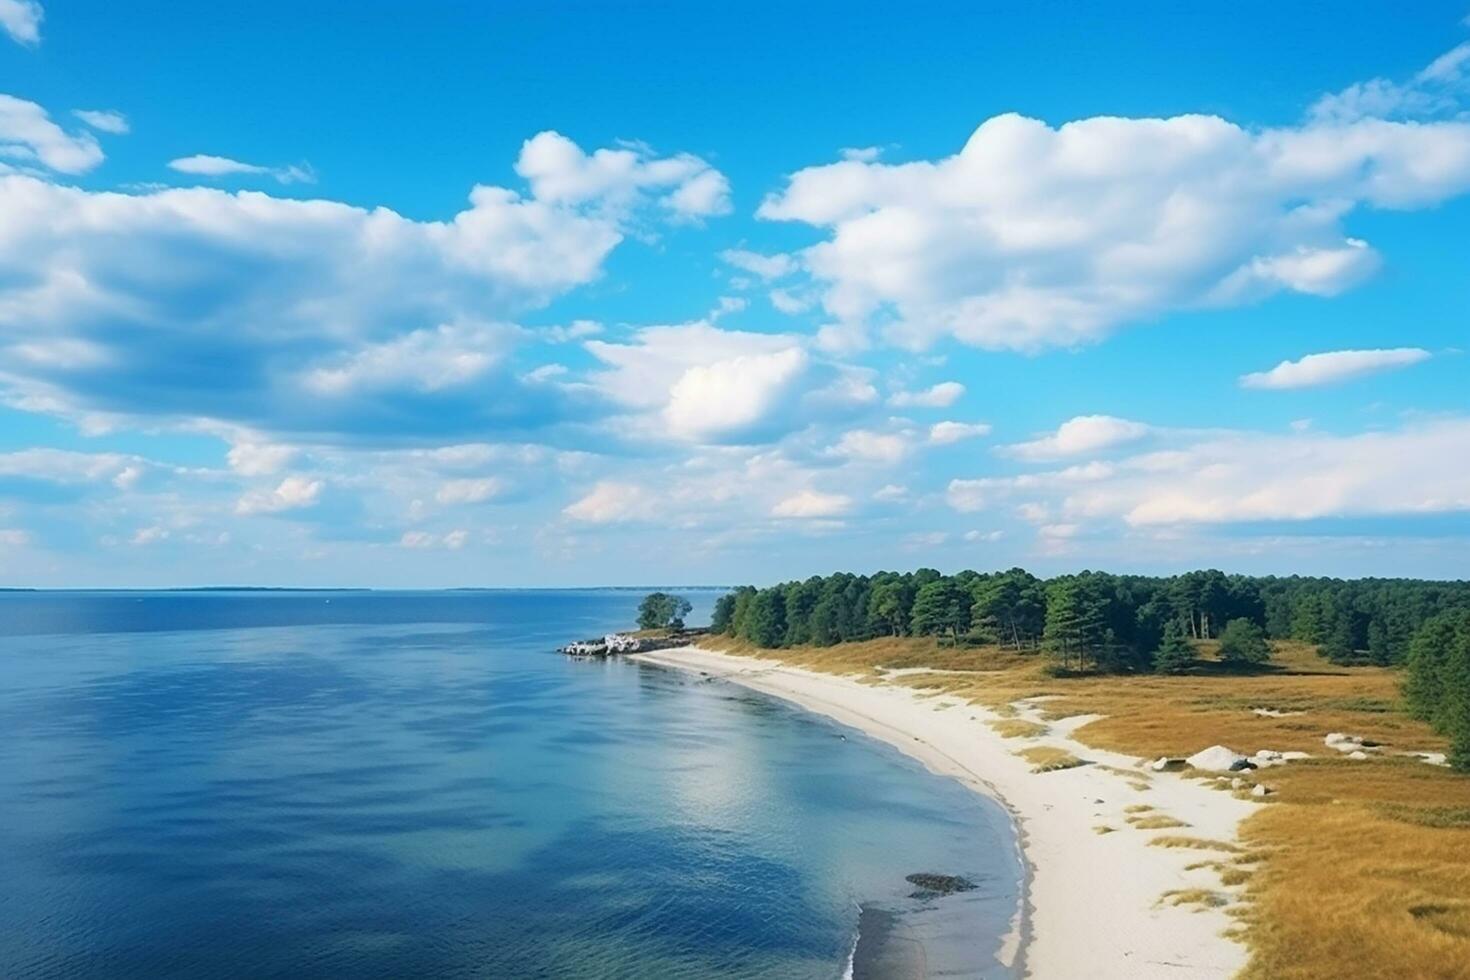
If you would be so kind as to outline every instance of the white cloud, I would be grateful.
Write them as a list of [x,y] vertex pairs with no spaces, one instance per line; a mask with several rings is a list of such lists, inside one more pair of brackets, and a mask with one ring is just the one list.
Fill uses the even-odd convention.
[[789,315],[795,315],[806,311],[811,308],[811,301],[796,295],[785,289],[772,289],[769,294],[769,298],[772,305],[777,311]]
[[73,115],[92,128],[105,133],[116,135],[124,135],[130,133],[130,125],[125,115],[115,110],[74,110]]
[[304,183],[315,183],[316,177],[308,165],[293,165],[282,167],[270,167],[252,164],[224,157],[205,154],[197,154],[172,160],[167,164],[170,169],[193,176],[216,178],[239,176],[268,176],[283,184]]
[[520,329],[502,324],[478,324],[469,326],[447,325],[414,331],[387,342],[362,348],[337,365],[316,368],[305,375],[304,383],[311,391],[332,395],[365,389],[390,389],[406,387],[425,392],[433,392],[465,384],[481,377],[501,362],[521,335]]
[[82,174],[95,168],[103,161],[104,155],[95,137],[89,132],[68,133],[51,120],[45,109],[35,103],[0,93],[0,176],[15,169],[30,170],[39,167],[69,175]]
[[730,210],[728,183],[723,175],[696,156],[685,154],[662,158],[655,157],[647,147],[636,144],[585,153],[576,143],[556,132],[544,131],[524,143],[515,171],[528,181],[536,198],[550,203],[580,207],[589,206],[621,216],[626,214],[643,199],[653,194],[660,205],[678,217],[695,219],[723,214]]
[[597,482],[590,492],[564,509],[562,514],[575,521],[594,524],[606,524],[653,518],[649,511],[651,502],[648,493],[640,487],[632,484],[610,480]]
[[28,545],[31,540],[29,533],[22,529],[10,528],[0,528],[0,547],[13,548],[19,548]]
[[[1252,131],[1214,116],[1189,115],[1163,119],[1094,117],[1053,126],[1011,113],[984,121],[955,156],[897,164],[855,159],[800,170],[759,208],[762,218],[802,222],[827,231],[828,238],[799,254],[829,313],[842,322],[880,326],[896,342],[919,348],[945,336],[982,348],[1030,350],[1094,342],[1122,325],[1180,310],[1250,302],[1279,291],[1333,296],[1373,273],[1380,261],[1371,246],[1345,233],[1343,223],[1356,208],[1408,209],[1430,206],[1470,190],[1470,121],[1457,118],[1428,121],[1316,116],[1297,126]],[[1464,62],[1453,57],[1436,74],[1460,73]]]
[[875,432],[868,430],[852,430],[843,434],[829,452],[851,459],[888,465],[892,465],[902,461],[908,454],[910,448],[908,440],[899,434]]
[[28,46],[38,45],[40,41],[40,25],[44,17],[43,7],[37,0],[0,0],[0,26],[15,42]]
[[1236,433],[1211,438],[1178,450],[1147,454],[1122,461],[1111,478],[1070,488],[1064,493],[1067,512],[1082,516],[1117,516],[1130,525],[1319,519],[1327,517],[1422,514],[1470,510],[1470,421],[1452,418],[1392,431],[1336,436],[1306,432],[1287,435]]
[[1076,416],[1061,425],[1055,433],[1035,440],[1005,447],[1009,454],[1028,460],[1048,460],[1100,451],[1141,438],[1149,433],[1150,427],[1142,423],[1104,415]]
[[852,507],[852,499],[843,495],[824,493],[812,490],[804,490],[778,501],[772,509],[771,515],[780,518],[803,519],[839,517],[849,512]]
[[1004,538],[1004,531],[1000,530],[983,531],[975,530],[971,530],[964,533],[963,538],[966,542],[992,542],[1000,540]]
[[472,504],[485,502],[503,493],[505,489],[504,480],[494,477],[456,479],[447,481],[436,491],[435,500],[441,504]]
[[1293,389],[1332,384],[1366,375],[1417,364],[1431,357],[1430,352],[1421,348],[1394,348],[1390,349],[1346,350],[1310,354],[1295,361],[1282,361],[1269,371],[1246,374],[1239,379],[1242,387],[1264,389]]
[[875,500],[891,503],[901,501],[908,497],[909,491],[904,485],[888,484],[882,487],[872,495]]
[[[590,395],[526,376],[503,358],[511,345],[532,343],[535,335],[497,324],[595,279],[636,216],[588,200],[576,205],[527,197],[507,188],[476,186],[465,209],[445,221],[415,221],[383,208],[369,210],[327,200],[292,200],[254,192],[193,188],[140,193],[91,192],[12,173],[0,179],[0,392],[11,404],[105,424],[145,417],[248,429],[269,436],[308,434],[315,439],[420,439],[447,433],[476,439],[489,432],[554,425],[571,414],[590,412]],[[68,149],[55,127],[21,105],[31,138],[53,168],[81,169],[101,159],[89,135]]]
[[874,394],[869,383],[857,374],[815,363],[796,336],[725,330],[703,321],[690,324],[642,328],[626,344],[590,340],[585,348],[609,369],[593,373],[592,384],[614,401],[642,414],[644,434],[693,442],[731,444],[763,441],[802,425],[814,414],[839,412],[853,405],[867,404]]
[[966,423],[954,421],[942,421],[931,426],[929,433],[929,440],[932,444],[941,445],[950,444],[972,438],[981,437],[989,434],[993,428],[988,424],[982,423]]
[[234,445],[227,453],[227,461],[232,470],[244,476],[271,475],[278,472],[291,461],[297,452],[295,448],[290,446],[249,442],[241,442]]
[[552,343],[565,343],[601,334],[605,328],[600,322],[586,319],[573,320],[570,324],[540,328],[538,334],[543,338]]
[[927,389],[915,392],[903,391],[896,392],[889,397],[888,403],[896,407],[947,407],[954,404],[965,392],[965,386],[959,382],[945,381],[934,385]]
[[951,508],[962,513],[970,513],[985,510],[990,505],[992,481],[987,479],[957,479],[950,480],[946,490],[946,501]]
[[235,512],[243,516],[278,513],[311,507],[317,503],[324,485],[322,481],[295,475],[284,478],[274,489],[250,491],[241,497],[236,504]]
[[796,264],[790,255],[782,253],[767,255],[743,249],[729,249],[720,253],[720,257],[728,264],[766,280],[778,279],[788,275],[796,270]]

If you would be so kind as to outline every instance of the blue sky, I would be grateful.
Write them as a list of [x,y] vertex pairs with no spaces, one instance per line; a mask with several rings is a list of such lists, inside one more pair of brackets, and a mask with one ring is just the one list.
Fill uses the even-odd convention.
[[595,3],[329,5],[0,2],[0,585],[248,584],[409,586],[767,581],[833,570],[908,567],[1239,571],[1463,577],[1470,526],[1470,419],[1465,398],[1470,208],[1470,31],[1463,2],[1402,5],[955,4]]

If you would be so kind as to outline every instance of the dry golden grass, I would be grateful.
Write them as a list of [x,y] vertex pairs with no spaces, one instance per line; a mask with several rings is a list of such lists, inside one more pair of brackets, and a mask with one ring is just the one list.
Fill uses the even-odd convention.
[[1041,724],[1020,719],[1000,719],[989,722],[989,726],[1004,738],[1037,737],[1046,734],[1049,730],[1047,726]]
[[1172,906],[1193,905],[1198,906],[1197,911],[1212,908],[1218,908],[1229,904],[1229,897],[1211,890],[1195,888],[1166,891],[1160,898],[1159,904]]
[[1094,832],[1099,835],[1103,835],[1115,832],[1117,828],[1106,825],[1098,825],[1093,827]]
[[[952,695],[999,710],[1022,698],[1050,696],[1039,706],[1048,719],[1085,713],[1104,716],[1077,729],[1076,737],[1085,744],[1138,757],[1185,756],[1216,743],[1249,753],[1262,749],[1305,751],[1319,757],[1255,774],[1275,791],[1242,828],[1244,850],[1230,843],[1164,834],[1149,840],[1155,846],[1193,848],[1225,855],[1218,869],[1224,884],[1246,883],[1242,938],[1251,951],[1247,980],[1336,980],[1343,977],[1470,978],[1470,778],[1410,759],[1392,758],[1392,752],[1444,751],[1443,740],[1399,710],[1398,675],[1389,669],[1333,666],[1301,644],[1277,644],[1272,669],[1254,674],[1227,673],[1209,659],[1195,672],[1179,676],[1049,678],[1040,657],[989,648],[943,646],[931,639],[887,638],[826,648],[763,652],[722,638],[714,644],[734,652],[768,656],[822,671],[879,677],[879,668],[930,668],[890,680],[931,693]],[[1348,761],[1324,746],[1323,735],[1341,730],[1383,743],[1388,758]],[[1256,708],[1299,713],[1280,718],[1254,714]],[[1229,792],[1229,779],[1207,783]],[[1142,786],[1148,774],[1126,774]]]
[[1032,773],[1042,773],[1062,770],[1083,765],[1086,762],[1066,750],[1048,746],[1038,746],[1018,751],[1016,754],[1032,764]]
[[1136,829],[1145,830],[1156,830],[1180,828],[1189,826],[1189,824],[1164,814],[1153,814],[1133,817],[1128,818],[1128,823]]

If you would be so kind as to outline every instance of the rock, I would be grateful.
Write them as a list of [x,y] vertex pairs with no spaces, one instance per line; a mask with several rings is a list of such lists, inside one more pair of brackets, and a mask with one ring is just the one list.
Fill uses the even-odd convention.
[[1232,763],[1228,770],[1233,771],[1241,771],[1254,770],[1258,768],[1257,764],[1245,758],[1241,758]]
[[1193,768],[1205,771],[1222,772],[1238,770],[1237,764],[1246,762],[1245,758],[1233,750],[1221,745],[1216,745],[1199,752],[1187,758],[1186,763]]
[[1283,753],[1268,749],[1262,749],[1257,751],[1252,758],[1259,761],[1276,761],[1281,759]]
[[1264,784],[1256,784],[1251,791],[1251,795],[1254,797],[1261,798],[1270,795],[1273,791]]
[[1182,769],[1187,764],[1185,760],[1176,758],[1166,757],[1161,757],[1149,765],[1149,768],[1156,772],[1171,771],[1176,771]]
[[1244,779],[1238,777],[1231,779],[1231,788],[1237,790],[1243,789],[1247,784]]
[[1444,766],[1448,765],[1446,754],[1442,752],[1416,752],[1410,754],[1431,765]]
[[1283,762],[1288,761],[1297,761],[1311,758],[1310,754],[1305,752],[1293,750],[1285,751],[1280,754]]
[[1343,752],[1350,752],[1362,748],[1364,742],[1360,737],[1338,732],[1326,735],[1323,742],[1328,746]]
[[1367,753],[1360,750],[1348,752],[1347,758],[1354,760],[1364,760],[1370,758]]
[[939,897],[956,893],[973,890],[978,886],[964,877],[931,873],[916,873],[905,876],[905,880],[920,889],[909,897],[922,898]]

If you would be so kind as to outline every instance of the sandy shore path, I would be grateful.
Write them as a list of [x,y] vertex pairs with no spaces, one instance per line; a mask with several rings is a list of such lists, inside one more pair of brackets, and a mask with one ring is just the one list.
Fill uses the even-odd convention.
[[[1016,936],[1026,975],[1047,980],[1077,980],[1081,978],[1230,977],[1245,964],[1245,949],[1220,935],[1233,923],[1221,908],[1161,901],[1166,892],[1201,889],[1228,903],[1236,898],[1211,869],[1185,866],[1230,857],[1217,851],[1149,845],[1151,839],[1169,834],[1233,842],[1238,824],[1255,806],[1171,773],[1154,773],[1137,767],[1138,759],[1085,747],[1069,736],[1088,716],[1048,723],[1045,735],[1004,740],[985,723],[999,716],[954,698],[931,696],[897,684],[873,684],[762,660],[685,647],[636,656],[642,662],[698,672],[785,699],[891,744],[938,772],[1003,801],[1017,822],[1029,871],[1026,914]],[[1060,747],[1092,764],[1040,774],[1014,752],[1036,746]],[[1165,815],[1188,826],[1154,830],[1141,829],[1130,822]],[[1020,717],[1040,721],[1037,707],[1021,702]]]

